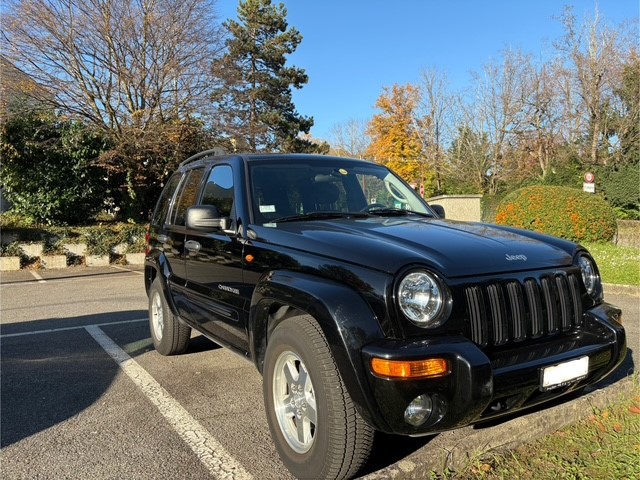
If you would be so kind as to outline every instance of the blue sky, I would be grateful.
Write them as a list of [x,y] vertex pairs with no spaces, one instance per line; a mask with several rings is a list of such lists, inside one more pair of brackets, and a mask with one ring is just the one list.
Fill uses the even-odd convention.
[[[552,58],[553,50],[551,43],[562,35],[563,30],[559,18],[565,5],[572,5],[578,18],[593,17],[597,2],[600,15],[612,26],[639,16],[639,0],[469,0],[281,0],[288,10],[287,23],[300,31],[304,39],[287,64],[305,69],[310,81],[303,89],[294,92],[294,102],[300,114],[314,117],[315,124],[311,132],[315,138],[329,139],[332,126],[354,119],[369,120],[376,112],[374,104],[384,89],[395,84],[418,83],[422,71],[432,68],[446,72],[453,89],[461,89],[470,85],[470,71],[480,71],[483,65],[500,57],[500,52],[507,48],[520,49],[540,59]],[[217,7],[221,19],[236,18],[238,0],[218,0]]]

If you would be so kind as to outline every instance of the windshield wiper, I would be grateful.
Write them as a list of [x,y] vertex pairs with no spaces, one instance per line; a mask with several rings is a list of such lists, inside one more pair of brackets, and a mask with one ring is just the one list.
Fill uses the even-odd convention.
[[369,214],[364,212],[339,212],[321,211],[319,212],[311,212],[304,214],[299,214],[282,217],[274,220],[268,223],[281,223],[297,221],[317,220],[321,220],[343,218],[365,218],[369,216]]
[[368,210],[369,215],[386,216],[396,216],[415,215],[428,218],[433,218],[433,215],[425,212],[418,212],[410,210],[397,208],[382,208],[378,209],[374,209]]

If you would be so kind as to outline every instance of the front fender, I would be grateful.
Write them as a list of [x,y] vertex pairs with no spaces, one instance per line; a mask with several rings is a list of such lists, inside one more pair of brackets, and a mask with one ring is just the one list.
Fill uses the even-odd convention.
[[264,356],[269,334],[283,318],[271,315],[278,307],[289,306],[314,317],[324,334],[346,387],[361,416],[375,427],[384,421],[377,413],[377,408],[372,402],[365,367],[362,361],[361,350],[366,344],[383,339],[384,334],[372,310],[359,293],[343,284],[324,278],[296,272],[282,271],[273,271],[264,276],[256,287],[251,302],[249,328],[249,342],[252,357],[259,371],[263,372]]

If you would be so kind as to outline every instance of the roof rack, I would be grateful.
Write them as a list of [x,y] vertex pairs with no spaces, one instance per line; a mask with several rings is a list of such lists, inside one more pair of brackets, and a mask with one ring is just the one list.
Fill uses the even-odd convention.
[[212,149],[200,152],[192,156],[181,162],[179,166],[181,167],[189,163],[191,163],[202,158],[210,156],[214,156],[223,155],[227,153],[221,147],[217,147]]

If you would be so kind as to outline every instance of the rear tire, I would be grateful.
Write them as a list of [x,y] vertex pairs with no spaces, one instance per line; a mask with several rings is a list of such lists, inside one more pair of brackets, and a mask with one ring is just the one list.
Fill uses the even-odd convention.
[[184,353],[187,349],[189,344],[191,333],[191,328],[180,323],[177,318],[172,312],[167,303],[160,278],[156,278],[152,284],[149,293],[149,323],[151,335],[155,349],[161,354],[166,356],[180,354]]
[[306,315],[285,320],[276,328],[269,339],[265,356],[263,388],[267,417],[272,437],[281,459],[285,465],[298,479],[345,479],[354,476],[366,461],[373,446],[373,430],[358,414],[347,391],[325,337],[317,322],[310,316]]

